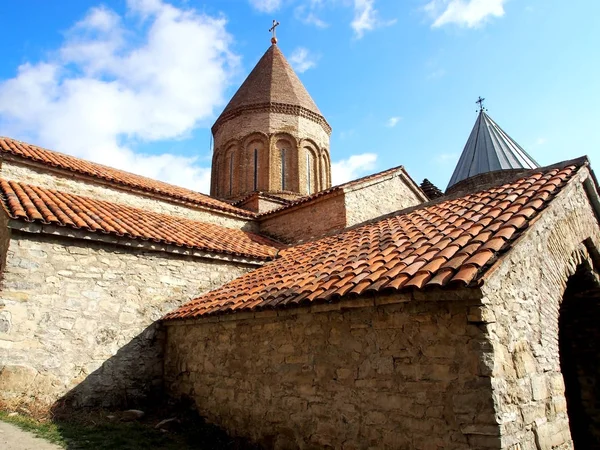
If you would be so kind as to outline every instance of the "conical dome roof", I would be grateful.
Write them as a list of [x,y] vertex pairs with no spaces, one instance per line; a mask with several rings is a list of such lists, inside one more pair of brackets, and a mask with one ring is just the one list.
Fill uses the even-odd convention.
[[534,159],[487,115],[484,110],[481,110],[454,172],[448,185],[449,188],[461,181],[479,174],[501,170],[520,169],[530,169],[540,167]]
[[285,57],[276,44],[272,44],[262,57],[230,101],[215,123],[215,126],[230,117],[243,110],[256,108],[260,106],[278,104],[284,106],[301,108],[310,115],[314,115],[324,121],[322,114]]

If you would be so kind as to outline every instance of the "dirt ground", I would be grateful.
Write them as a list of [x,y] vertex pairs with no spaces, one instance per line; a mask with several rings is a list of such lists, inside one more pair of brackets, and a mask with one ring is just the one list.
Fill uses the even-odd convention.
[[32,434],[22,430],[16,426],[0,421],[0,449],[5,450],[63,450],[62,447],[49,443],[42,439],[36,437]]

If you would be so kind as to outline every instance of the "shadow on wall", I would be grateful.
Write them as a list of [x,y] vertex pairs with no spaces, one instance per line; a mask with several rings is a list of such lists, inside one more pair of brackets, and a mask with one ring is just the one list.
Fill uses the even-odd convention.
[[[163,353],[166,330],[156,322],[145,329],[81,382],[53,404],[50,411],[51,421],[45,421],[41,424],[21,416],[15,419],[0,412],[0,417],[33,431],[44,437],[73,450],[97,450],[196,449],[210,450],[214,449],[253,450],[258,448],[243,439],[233,438],[220,428],[207,422],[199,416],[190,402],[172,402],[163,393]],[[145,413],[141,418],[125,411],[137,408]],[[45,414],[47,410],[35,411],[31,409],[22,412]]]
[[67,410],[88,408],[124,409],[145,407],[148,405],[161,403],[163,396],[163,353],[165,338],[165,329],[155,322],[145,329],[124,346],[119,349],[116,354],[107,360],[96,370],[90,374],[81,382],[56,402],[52,407],[52,412],[57,415]]

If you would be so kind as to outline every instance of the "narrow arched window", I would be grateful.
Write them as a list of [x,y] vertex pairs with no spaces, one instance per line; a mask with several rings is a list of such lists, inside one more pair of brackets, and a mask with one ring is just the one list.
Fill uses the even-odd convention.
[[311,154],[308,150],[306,156],[306,164],[307,184],[307,191],[309,195],[312,193],[311,180]]
[[285,149],[281,149],[281,189],[285,191],[286,185],[285,187],[286,171],[286,151]]
[[254,175],[253,188],[254,191],[257,191],[258,185],[258,150],[256,147],[254,150],[254,164],[253,171]]
[[230,197],[232,195],[233,187],[233,176],[234,158],[234,154],[232,153],[230,157],[229,166],[229,193]]

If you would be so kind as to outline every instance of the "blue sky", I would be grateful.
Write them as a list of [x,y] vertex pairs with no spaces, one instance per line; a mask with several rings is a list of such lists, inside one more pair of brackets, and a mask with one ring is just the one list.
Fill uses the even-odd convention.
[[102,2],[86,0],[0,2],[3,36],[0,72],[0,134],[207,192],[210,161],[210,125],[269,45],[271,19],[279,19],[278,43],[333,128],[331,150],[335,182],[403,164],[417,182],[426,177],[444,189],[476,118],[476,98],[484,95],[490,116],[543,166],[586,154],[595,162],[600,160],[597,105],[600,99],[600,2],[594,0],[574,2],[554,0],[109,0]]

